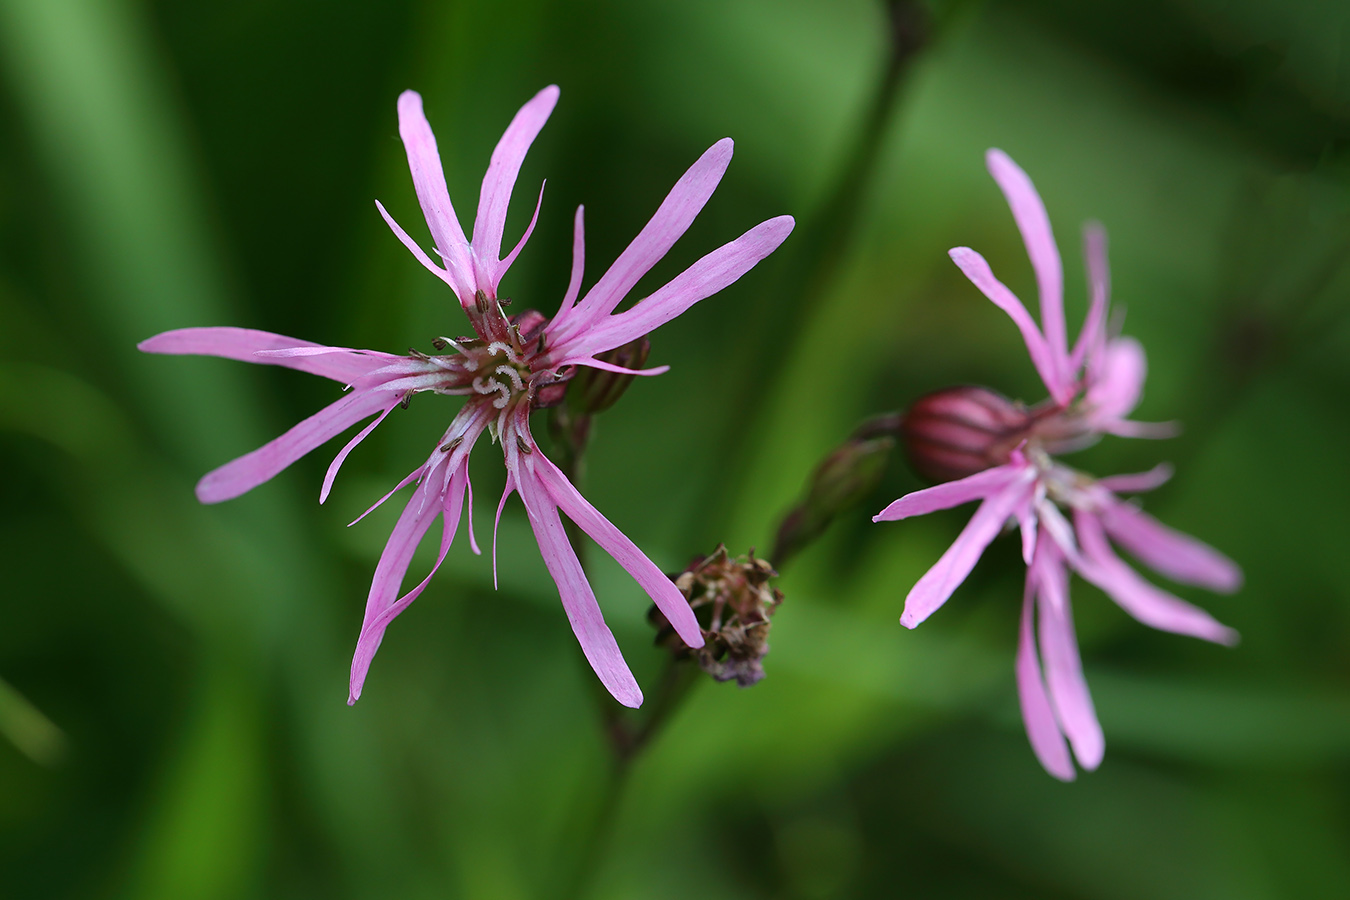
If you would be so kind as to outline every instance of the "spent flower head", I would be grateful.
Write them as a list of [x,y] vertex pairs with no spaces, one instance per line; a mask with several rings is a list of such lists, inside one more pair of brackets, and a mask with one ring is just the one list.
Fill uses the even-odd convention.
[[[583,209],[575,211],[572,275],[557,313],[550,319],[535,311],[508,317],[498,287],[535,229],[543,192],[521,239],[503,256],[504,225],[511,194],[525,155],[557,103],[557,86],[541,90],[516,114],[493,152],[483,181],[470,240],[463,230],[448,193],[435,140],[417,92],[405,91],[398,100],[399,127],[416,192],[434,242],[433,259],[376,203],[382,217],[416,259],[450,288],[472,327],[472,335],[432,339],[433,354],[411,351],[406,355],[320,345],[262,331],[226,327],[181,329],[157,335],[139,345],[145,352],[210,355],[290,367],[329,378],[347,387],[344,396],[262,447],[207,474],[197,485],[198,498],[209,504],[233,498],[265,482],[304,455],[367,418],[375,417],[338,452],[324,479],[319,501],[326,500],[342,461],[378,424],[417,393],[430,392],[465,399],[428,457],[377,504],[409,484],[415,487],[384,548],[372,581],[352,667],[349,702],[356,702],[388,624],[423,592],[450,548],[467,505],[470,545],[476,554],[468,460],[476,441],[485,432],[502,447],[508,477],[496,518],[512,492],[518,493],[581,650],[607,689],[624,705],[639,706],[643,696],[619,650],[560,519],[563,513],[610,555],[640,584],[690,647],[703,644],[696,618],[676,586],[616,527],[584,499],[559,468],[543,455],[530,432],[530,412],[559,402],[579,366],[630,376],[660,374],[666,368],[639,370],[607,360],[606,353],[636,340],[737,280],[782,243],[795,224],[788,215],[770,219],[709,254],[624,312],[615,311],[636,285],[685,232],[711,196],[732,159],[732,141],[724,138],[707,150],[679,180],[644,228],[593,286],[582,294],[584,258]],[[405,593],[401,587],[417,546],[439,516],[443,523],[437,558],[431,573]]]
[[724,545],[720,544],[711,555],[694,559],[685,571],[674,577],[674,583],[696,613],[704,641],[699,645],[688,644],[659,607],[649,608],[648,617],[657,628],[657,643],[665,646],[680,658],[692,655],[702,669],[718,681],[735,681],[742,687],[752,686],[764,678],[763,660],[769,651],[770,618],[784,599],[782,593],[769,583],[779,574],[769,562],[755,557],[753,549],[747,556],[730,557]]
[[1043,203],[1026,174],[1001,151],[990,150],[988,168],[1005,195],[1024,240],[1039,284],[1041,323],[1039,328],[1017,297],[993,275],[983,257],[968,248],[954,248],[949,255],[977,287],[1014,320],[1051,398],[1030,409],[983,388],[961,387],[938,392],[917,402],[904,431],[908,453],[921,473],[947,482],[903,496],[874,517],[874,521],[896,520],[979,500],[979,507],[954,543],[909,591],[900,623],[912,629],[937,610],[966,578],[986,548],[1009,523],[1020,529],[1026,576],[1016,669],[1023,718],[1033,750],[1048,772],[1066,781],[1076,777],[1069,749],[1083,768],[1096,769],[1104,753],[1104,739],[1082,672],[1069,602],[1070,570],[1099,587],[1129,614],[1149,626],[1221,643],[1234,644],[1238,635],[1204,612],[1143,579],[1114,552],[1113,542],[1159,573],[1179,582],[1230,593],[1242,584],[1240,568],[1213,548],[1167,527],[1118,495],[1155,489],[1171,476],[1166,465],[1147,473],[1094,479],[1061,463],[1054,456],[1081,447],[1103,435],[1161,436],[1171,429],[1128,419],[1141,394],[1146,367],[1142,346],[1131,338],[1107,335],[1108,280],[1104,233],[1094,225],[1087,228],[1086,252],[1092,301],[1082,330],[1072,350],[1067,344],[1062,297],[1062,268]]

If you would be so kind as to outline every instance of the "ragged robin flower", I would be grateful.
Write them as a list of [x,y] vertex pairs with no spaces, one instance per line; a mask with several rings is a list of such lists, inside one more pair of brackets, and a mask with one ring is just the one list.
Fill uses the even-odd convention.
[[978,500],[982,502],[960,536],[907,595],[901,623],[912,629],[938,609],[967,577],[985,549],[1009,522],[1019,527],[1027,570],[1016,669],[1023,718],[1033,750],[1047,771],[1065,781],[1076,777],[1071,754],[1084,769],[1096,769],[1104,754],[1104,738],[1082,672],[1069,603],[1068,576],[1072,570],[1099,587],[1129,614],[1152,627],[1230,645],[1238,636],[1204,612],[1143,579],[1114,552],[1113,542],[1159,573],[1176,581],[1230,593],[1242,584],[1240,568],[1213,548],[1167,527],[1118,495],[1154,489],[1171,475],[1164,465],[1149,473],[1094,479],[1063,464],[1055,456],[1084,446],[1104,434],[1162,437],[1170,428],[1128,420],[1140,396],[1146,369],[1143,348],[1133,339],[1107,334],[1108,278],[1104,233],[1092,226],[1086,232],[1086,253],[1092,303],[1072,351],[1067,344],[1062,297],[1062,267],[1043,204],[1026,174],[1001,151],[990,150],[988,168],[1005,195],[1025,243],[1039,285],[1040,328],[1012,292],[994,277],[983,257],[968,248],[954,248],[949,255],[975,285],[1014,320],[1051,397],[1030,409],[982,388],[955,388],[922,398],[908,416],[903,437],[920,473],[953,480],[903,496],[874,517],[874,521],[897,520]]
[[[225,327],[183,329],[156,335],[139,346],[150,353],[209,355],[289,367],[329,378],[349,388],[344,396],[267,444],[205,475],[196,490],[206,504],[231,499],[265,482],[305,454],[366,419],[375,417],[338,452],[324,479],[319,501],[325,500],[340,466],[357,444],[413,394],[427,392],[466,398],[428,458],[377,504],[408,485],[416,486],[384,548],[372,581],[351,672],[349,703],[355,703],[388,624],[422,593],[452,544],[466,504],[473,550],[469,453],[485,430],[502,447],[508,477],[496,518],[512,492],[520,495],[542,555],[584,655],[611,695],[630,708],[640,705],[643,696],[619,650],[560,520],[563,513],[630,573],[691,647],[703,644],[698,623],[680,591],[632,542],[589,503],[540,449],[530,432],[530,412],[557,401],[577,366],[632,372],[596,357],[639,338],[737,280],[782,243],[795,224],[788,215],[770,219],[709,254],[623,312],[614,312],[642,277],[667,253],[708,201],[731,161],[732,140],[717,141],[679,180],[648,223],[595,284],[582,295],[584,244],[582,207],[575,212],[572,275],[558,312],[550,320],[535,311],[508,317],[498,287],[535,228],[540,204],[518,243],[503,257],[502,240],[509,201],[523,158],[557,103],[558,88],[550,85],[522,106],[495,148],[484,176],[471,239],[464,233],[449,197],[435,140],[417,93],[407,90],[398,100],[399,127],[417,195],[434,242],[433,259],[376,203],[383,218],[417,260],[450,288],[472,325],[472,336],[431,340],[435,353],[401,355],[319,345],[267,332]],[[416,547],[438,516],[444,521],[433,572],[405,593],[401,588]],[[666,367],[633,373],[660,374]]]

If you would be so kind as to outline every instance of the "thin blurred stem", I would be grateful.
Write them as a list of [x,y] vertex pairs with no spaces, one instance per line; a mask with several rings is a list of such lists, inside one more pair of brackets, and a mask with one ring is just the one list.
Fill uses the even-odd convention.
[[[745,363],[754,376],[738,379],[746,391],[761,392],[764,385],[775,383],[788,357],[777,350],[789,343],[805,309],[830,290],[856,236],[868,189],[874,180],[885,137],[898,108],[901,89],[912,64],[929,40],[930,22],[926,6],[917,0],[886,0],[885,7],[890,33],[889,53],[839,175],[826,200],[813,215],[805,220],[791,239],[793,251],[780,258],[777,284],[762,295],[766,310],[756,326],[761,335]],[[748,466],[748,447],[757,431],[751,427],[737,430],[741,449],[731,457]],[[744,399],[745,408],[755,408],[752,396]],[[720,502],[732,502],[729,495]],[[772,314],[766,311],[772,302]]]
[[590,886],[613,834],[622,800],[632,770],[643,749],[664,729],[698,681],[698,669],[685,661],[672,657],[667,660],[656,695],[650,702],[648,715],[634,726],[631,721],[605,693],[605,732],[614,751],[614,757],[606,775],[594,814],[586,824],[586,834],[571,871],[571,879],[566,883],[560,896],[569,900],[582,897]]

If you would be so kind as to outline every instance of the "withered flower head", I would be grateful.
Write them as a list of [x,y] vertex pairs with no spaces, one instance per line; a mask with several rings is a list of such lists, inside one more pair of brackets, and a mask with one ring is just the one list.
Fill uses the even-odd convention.
[[674,578],[675,584],[694,611],[702,631],[704,646],[693,650],[680,638],[661,611],[654,606],[648,611],[648,618],[658,629],[657,644],[667,647],[679,658],[692,656],[701,668],[718,681],[735,680],[740,687],[752,686],[765,676],[762,661],[769,651],[768,638],[770,618],[783,599],[783,594],[769,583],[778,573],[768,561],[756,558],[752,549],[747,556],[731,558],[724,545],[720,544],[711,555],[694,559],[686,570]]

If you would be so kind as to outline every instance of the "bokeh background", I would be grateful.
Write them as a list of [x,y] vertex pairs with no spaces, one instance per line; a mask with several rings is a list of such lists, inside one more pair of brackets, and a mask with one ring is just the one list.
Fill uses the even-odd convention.
[[[1141,0],[933,3],[895,35],[886,5],[870,0],[517,0],[489,3],[328,0],[2,0],[0,31],[0,896],[22,898],[679,898],[1339,898],[1350,894],[1350,588],[1346,562],[1350,492],[1350,8],[1331,0]],[[950,383],[982,383],[1033,402],[1043,395],[1014,328],[946,260],[948,246],[971,244],[1029,301],[1035,284],[1010,215],[982,164],[985,147],[1001,146],[1028,170],[1045,198],[1066,262],[1070,323],[1085,309],[1078,227],[1092,217],[1109,227],[1116,302],[1151,356],[1142,418],[1185,422],[1170,442],[1107,440],[1072,461],[1101,474],[1175,462],[1179,474],[1146,507],[1239,560],[1249,582],[1231,599],[1182,590],[1244,635],[1232,650],[1142,628],[1081,581],[1072,585],[1087,674],[1108,739],[1105,764],[1066,786],[1040,770],[1021,731],[1012,672],[1022,571],[1013,539],[999,541],[945,609],[914,633],[896,624],[906,590],[964,524],[968,509],[877,527],[869,515],[918,482],[897,458],[878,491],[785,569],[766,680],[751,690],[704,682],[634,766],[601,830],[611,762],[593,686],[517,503],[501,527],[501,590],[462,540],[422,599],[391,628],[359,705],[345,706],[347,670],[371,573],[398,504],[349,529],[344,525],[422,459],[454,405],[433,396],[394,416],[351,457],[326,507],[316,501],[328,453],[316,453],[252,494],[215,508],[195,504],[194,479],[329,402],[333,385],[298,373],[219,360],[139,356],[135,342],[170,327],[231,324],[393,352],[464,330],[447,292],[386,231],[375,198],[429,247],[396,133],[395,97],[408,86],[422,91],[461,213],[469,217],[490,150],[519,104],[550,82],[563,98],[525,164],[507,239],[523,230],[539,180],[549,178],[538,230],[503,287],[521,305],[553,312],[568,278],[572,209],[587,204],[589,280],[599,276],[704,147],[731,134],[738,156],[703,215],[636,296],[760,220],[791,212],[800,226],[776,257],[653,336],[652,361],[672,371],[640,382],[598,423],[584,491],[661,565],[673,570],[717,545],[765,548],[812,467],[862,419]],[[596,553],[596,590],[629,661],[648,690],[661,668],[639,588]],[[503,478],[493,447],[477,451],[480,536]]]

